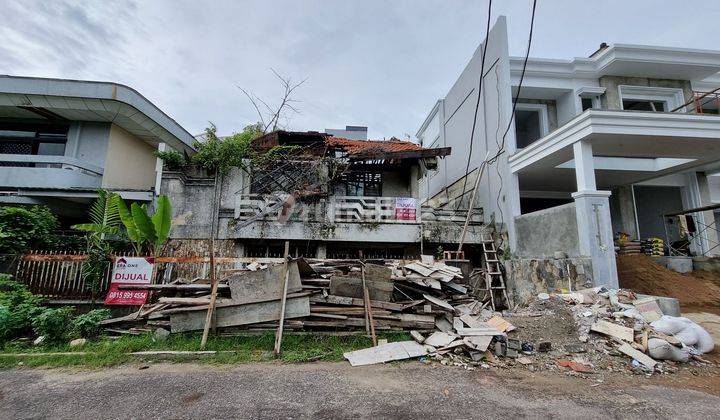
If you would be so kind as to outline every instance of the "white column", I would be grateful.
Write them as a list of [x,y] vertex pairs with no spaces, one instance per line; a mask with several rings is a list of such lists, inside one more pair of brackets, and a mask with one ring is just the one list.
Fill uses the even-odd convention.
[[[154,190],[155,196],[159,196],[161,187],[163,168],[163,160],[159,158],[156,158],[156,165],[155,172],[156,170],[155,191]],[[162,141],[158,146],[158,152],[162,152],[166,151],[166,144]]]
[[517,236],[514,225],[515,217],[520,216],[521,212],[519,188],[519,177],[518,173],[510,173],[507,183],[507,193],[508,207],[510,211],[509,217],[507,219],[508,239],[511,252],[515,252],[517,248]]
[[602,285],[612,288],[618,288],[618,281],[609,204],[610,191],[597,191],[593,162],[592,145],[589,141],[580,141],[573,144],[577,186],[578,192],[571,194],[575,201],[577,226],[578,230],[578,245],[580,256],[591,257],[593,270],[593,282],[596,287]]
[[587,191],[592,191],[596,190],[592,144],[587,140],[583,140],[573,144],[574,159],[576,176],[577,188],[578,192]]

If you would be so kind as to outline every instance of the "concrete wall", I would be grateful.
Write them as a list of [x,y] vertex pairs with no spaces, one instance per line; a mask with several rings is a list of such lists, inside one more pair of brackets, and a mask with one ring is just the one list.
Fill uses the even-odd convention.
[[561,259],[514,259],[505,262],[506,274],[506,286],[513,303],[521,305],[528,302],[540,292],[559,292],[563,290],[579,290],[593,286],[592,271],[592,260],[588,258],[565,258]]
[[156,174],[155,169],[156,159],[153,153],[155,148],[132,135],[113,123],[110,130],[104,174],[102,184],[103,188],[118,188],[148,190],[154,187]]
[[69,129],[65,152],[65,156],[73,157],[98,166],[104,167],[108,151],[108,146],[111,127],[111,123],[87,122],[72,122]]
[[[440,146],[452,147],[452,154],[441,161],[438,173],[424,181],[423,189],[440,204],[448,197],[455,198],[461,193],[463,183],[461,181],[465,175],[470,144],[469,140],[478,99],[478,89],[484,44],[480,44],[467,65],[441,103],[442,107],[440,114],[443,118],[440,122],[441,142]],[[500,16],[490,32],[485,62],[485,75],[478,109],[470,168],[470,172],[479,166],[489,151],[491,156],[496,154],[502,141],[501,137],[509,121],[512,107],[506,21],[504,17]],[[510,213],[505,195],[511,190],[506,184],[510,176],[507,165],[507,156],[514,151],[515,139],[512,128],[506,138],[505,148],[510,152],[503,154],[485,175],[478,192],[477,205],[482,206],[487,219],[508,222]],[[454,191],[444,192],[445,187],[455,184]],[[468,190],[472,184],[472,180],[468,179]],[[499,201],[503,207],[502,212],[498,205]]]
[[382,196],[391,197],[413,197],[411,177],[409,171],[387,171],[383,172]]
[[518,238],[516,255],[522,258],[537,258],[552,257],[556,251],[561,251],[572,257],[579,256],[578,231],[575,210],[575,202],[522,215],[515,218],[515,226]]
[[604,76],[599,79],[600,86],[605,87],[606,91],[601,100],[603,109],[622,110],[621,99],[620,101],[618,86],[623,85],[656,87],[679,88],[683,90],[684,97],[686,102],[693,98],[693,93],[690,81],[685,80],[658,79],[638,77]]

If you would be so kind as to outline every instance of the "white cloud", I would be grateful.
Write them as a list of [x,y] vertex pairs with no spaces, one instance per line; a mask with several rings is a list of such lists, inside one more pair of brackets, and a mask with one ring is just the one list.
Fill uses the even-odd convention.
[[[474,1],[241,1],[86,1],[82,2],[56,1],[1,0],[4,24],[0,25],[0,73],[7,74],[117,81],[134,87],[193,133],[198,133],[212,120],[223,134],[239,129],[257,118],[236,84],[272,101],[282,90],[269,69],[273,68],[296,79],[309,78],[298,93],[302,114],[293,116],[289,128],[303,130],[320,130],[351,125],[369,125],[371,138],[413,135],[435,101],[448,91],[484,35],[486,3]],[[720,18],[719,2],[664,3],[661,8],[656,1],[614,1],[592,2],[539,0],[533,56],[564,58],[589,55],[602,42],[642,43],[712,49],[717,44],[708,29]],[[527,37],[531,1],[495,2],[495,13],[508,15],[511,54],[522,55]]]

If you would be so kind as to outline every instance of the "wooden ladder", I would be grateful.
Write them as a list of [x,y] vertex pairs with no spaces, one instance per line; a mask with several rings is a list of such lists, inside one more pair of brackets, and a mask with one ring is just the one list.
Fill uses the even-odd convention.
[[504,276],[492,233],[488,236],[481,234],[481,245],[483,249],[483,254],[485,266],[485,288],[483,290],[490,296],[490,300],[493,311],[497,310],[494,300],[494,292],[499,289],[507,307],[510,308],[509,300],[506,291]]

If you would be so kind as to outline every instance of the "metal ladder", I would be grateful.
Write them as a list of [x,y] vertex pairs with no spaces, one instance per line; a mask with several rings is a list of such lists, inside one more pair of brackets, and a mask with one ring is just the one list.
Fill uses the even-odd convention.
[[510,309],[510,303],[507,295],[503,272],[500,265],[501,263],[495,247],[495,241],[491,232],[488,237],[481,233],[481,243],[485,265],[485,288],[480,290],[485,291],[490,296],[490,300],[493,311],[496,310],[494,291],[500,290],[502,297],[505,301],[506,306]]

